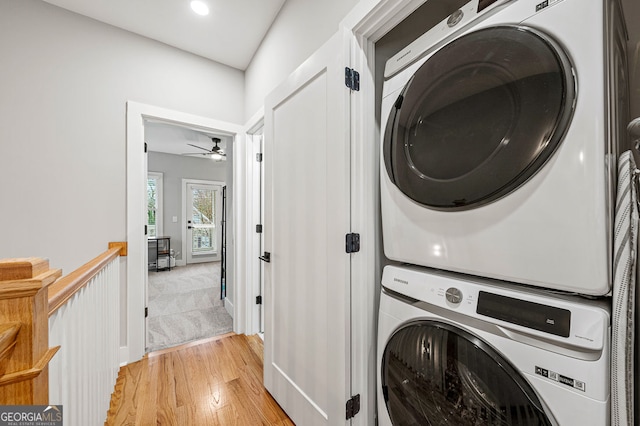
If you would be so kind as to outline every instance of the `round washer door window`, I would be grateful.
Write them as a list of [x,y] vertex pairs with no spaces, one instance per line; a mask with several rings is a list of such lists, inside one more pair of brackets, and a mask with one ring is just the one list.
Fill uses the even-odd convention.
[[433,321],[420,321],[408,325],[393,334],[384,351],[382,363],[382,387],[386,407],[393,425],[469,426],[482,425],[501,425],[537,426],[552,425],[539,399],[528,383],[510,364],[488,345],[476,337],[452,325]]
[[562,140],[571,120],[575,97],[575,83],[571,65],[567,57],[553,40],[537,30],[520,26],[500,26],[479,30],[460,37],[436,52],[419,68],[406,85],[391,111],[384,137],[384,159],[387,173],[396,186],[411,199],[428,207],[443,210],[460,210],[478,207],[498,199],[517,189],[540,169],[555,151]]

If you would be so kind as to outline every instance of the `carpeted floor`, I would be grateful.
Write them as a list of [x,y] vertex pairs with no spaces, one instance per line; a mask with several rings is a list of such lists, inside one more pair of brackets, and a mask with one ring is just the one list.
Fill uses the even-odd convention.
[[153,351],[179,345],[191,341],[223,334],[232,331],[232,319],[225,309],[220,298],[220,262],[211,262],[173,268],[169,271],[149,272],[149,291],[148,344],[147,351]]

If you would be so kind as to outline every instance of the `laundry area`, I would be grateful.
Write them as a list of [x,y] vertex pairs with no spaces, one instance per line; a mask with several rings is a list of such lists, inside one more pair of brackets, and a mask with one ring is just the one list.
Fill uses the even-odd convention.
[[[428,2],[376,43],[377,101],[380,126],[380,195],[383,259],[377,328],[376,377],[378,425],[629,425],[638,423],[636,299],[638,224],[638,173],[640,122],[630,115],[629,61],[636,52],[627,52],[628,35],[622,3],[616,0],[588,2],[577,0],[475,0],[460,3]],[[414,37],[420,21],[427,27]],[[441,18],[429,23],[437,10]]]

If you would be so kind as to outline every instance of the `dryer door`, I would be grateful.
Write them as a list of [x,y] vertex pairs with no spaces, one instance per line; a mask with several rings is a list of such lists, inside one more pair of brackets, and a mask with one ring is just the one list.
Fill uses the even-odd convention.
[[420,321],[411,323],[395,332],[389,340],[383,354],[381,375],[384,400],[393,425],[458,425],[554,425],[546,413],[538,397],[526,380],[511,366],[509,362],[483,341],[457,327],[436,321]]
[[443,210],[458,210],[474,208],[503,197],[523,184],[543,166],[559,145],[569,125],[575,100],[575,82],[570,62],[559,46],[550,38],[537,30],[520,26],[499,26],[479,30],[460,37],[436,52],[419,68],[406,85],[391,111],[384,137],[383,147],[386,170],[392,182],[411,199],[428,207]]

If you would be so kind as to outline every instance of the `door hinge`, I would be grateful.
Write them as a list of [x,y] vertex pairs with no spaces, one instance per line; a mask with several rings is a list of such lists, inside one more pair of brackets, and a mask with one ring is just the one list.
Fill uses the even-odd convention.
[[352,418],[357,414],[359,413],[360,409],[360,395],[358,394],[349,399],[346,403],[346,418],[347,420]]
[[350,89],[354,91],[360,91],[360,77],[358,72],[351,68],[345,66],[345,85]]
[[256,227],[256,233],[261,233],[263,232],[263,228],[262,224],[257,224]]
[[144,230],[144,235],[147,235],[148,232],[147,225],[145,225]]
[[346,234],[346,253],[352,253],[359,252],[360,248],[360,235],[357,233],[349,233],[351,234]]
[[262,303],[262,296],[256,296],[256,303],[257,305],[261,305]]
[[262,162],[263,160],[263,154],[261,153],[257,153],[256,156],[256,161],[258,162]]
[[144,144],[144,152],[147,153],[148,147],[146,141]]
[[145,318],[149,317],[148,316],[148,307],[145,307]]

